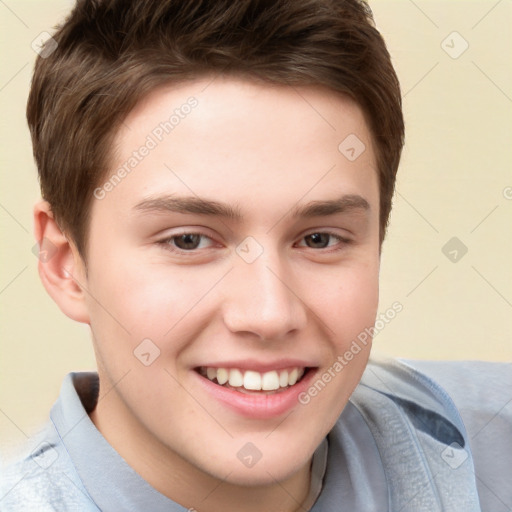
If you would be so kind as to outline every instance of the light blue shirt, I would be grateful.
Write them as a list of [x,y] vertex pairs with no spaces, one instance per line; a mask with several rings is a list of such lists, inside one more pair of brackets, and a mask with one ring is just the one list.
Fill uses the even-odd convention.
[[[349,511],[378,512],[504,512],[512,510],[512,365],[503,363],[378,360],[371,359],[361,381],[331,432],[314,453],[310,494],[311,512]],[[59,398],[51,410],[49,422],[37,438],[33,439],[29,454],[2,471],[0,482],[0,510],[4,512],[23,511],[144,512],[184,512],[188,510],[159,493],[137,474],[108,443],[90,420],[88,413],[95,407],[98,391],[98,379],[96,373],[72,373],[65,377]]]

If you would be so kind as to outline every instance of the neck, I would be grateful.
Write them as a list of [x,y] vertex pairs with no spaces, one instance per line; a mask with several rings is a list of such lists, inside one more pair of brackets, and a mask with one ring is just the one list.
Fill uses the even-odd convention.
[[91,420],[109,443],[138,474],[159,492],[177,503],[199,512],[224,512],[228,510],[237,510],[241,512],[286,512],[305,511],[302,505],[308,496],[311,478],[310,472],[311,460],[288,478],[279,481],[275,479],[264,485],[247,486],[234,483],[230,480],[231,469],[226,467],[225,478],[217,478],[203,471],[157,440],[138,422],[133,419],[122,405],[122,401],[115,399],[116,392],[112,392],[106,399],[101,400],[90,414]]

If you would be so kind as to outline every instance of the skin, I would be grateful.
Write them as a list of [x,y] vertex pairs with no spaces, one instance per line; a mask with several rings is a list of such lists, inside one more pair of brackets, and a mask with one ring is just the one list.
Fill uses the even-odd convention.
[[[292,356],[311,363],[320,376],[346,351],[358,334],[374,324],[378,302],[379,246],[379,193],[372,139],[360,108],[350,99],[320,87],[287,87],[225,77],[202,79],[153,91],[130,113],[117,136],[114,171],[124,163],[161,121],[193,95],[199,103],[104,199],[93,199],[88,243],[87,271],[73,244],[54,222],[48,203],[41,201],[35,208],[36,238],[48,238],[56,247],[55,257],[40,265],[41,278],[51,296],[71,319],[90,324],[100,380],[100,399],[90,418],[108,441],[138,473],[159,491],[182,505],[204,512],[227,510],[298,511],[309,490],[311,456],[336,421],[365,369],[370,349],[370,343],[307,405],[297,403],[291,411],[272,419],[252,419],[239,415],[208,395],[199,384],[194,368],[225,360],[253,359],[265,363]],[[239,221],[204,214],[141,210],[134,207],[146,199],[169,194],[219,201],[239,211],[242,216]],[[363,197],[370,207],[308,218],[292,218],[291,211],[312,201],[333,200],[348,194]],[[337,148],[349,134],[356,134],[367,149],[351,162]],[[161,352],[151,365],[145,367],[133,354],[138,345],[148,337]],[[235,250],[250,235],[264,250],[250,265]],[[263,455],[250,469],[240,462],[236,453],[250,441]],[[188,232],[204,234],[197,249],[180,251],[177,235]],[[319,238],[306,236],[327,231],[335,235]]]

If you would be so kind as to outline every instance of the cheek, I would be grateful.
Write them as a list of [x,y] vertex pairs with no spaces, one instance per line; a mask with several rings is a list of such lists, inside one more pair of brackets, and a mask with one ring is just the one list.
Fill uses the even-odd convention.
[[324,305],[322,318],[330,328],[329,335],[331,352],[325,366],[321,370],[317,379],[307,391],[304,401],[309,403],[315,416],[324,416],[326,432],[332,427],[361,378],[367,363],[371,347],[370,329],[374,324],[377,312],[379,291],[378,282],[378,260],[376,264],[363,266],[359,271],[353,271],[340,276],[337,285],[330,287],[331,295]]
[[332,329],[331,336],[338,351],[344,351],[346,346],[362,332],[367,328],[373,326],[376,317],[379,296],[378,273],[378,259],[375,262],[364,264],[341,271],[326,284],[319,300],[321,314],[325,324]]
[[192,338],[207,326],[214,308],[209,291],[222,275],[222,270],[203,269],[165,265],[161,260],[157,262],[144,260],[140,255],[127,255],[123,257],[103,257],[101,266],[91,269],[89,307],[92,329],[95,335],[97,352],[105,366],[116,367],[116,374],[129,367],[135,362],[134,351],[143,341],[148,339],[157,346],[161,356],[156,362],[156,366],[165,362],[170,365],[186,347]]
[[171,272],[161,266],[143,264],[140,258],[136,261],[128,255],[121,255],[117,257],[111,252],[112,257],[104,257],[98,260],[103,264],[92,269],[90,281],[91,288],[95,293],[95,298],[108,311],[98,312],[106,321],[111,322],[116,320],[128,331],[138,336],[151,334],[161,336],[168,330],[197,294],[196,283],[192,282],[185,283],[178,270]]

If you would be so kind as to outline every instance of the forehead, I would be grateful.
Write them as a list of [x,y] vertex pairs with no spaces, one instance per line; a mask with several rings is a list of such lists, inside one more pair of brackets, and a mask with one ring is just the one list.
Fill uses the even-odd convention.
[[320,86],[292,86],[261,83],[233,77],[210,77],[171,86],[160,87],[141,100],[124,121],[115,141],[115,162],[109,176],[124,168],[122,181],[109,194],[109,201],[131,202],[132,206],[147,197],[165,192],[213,198],[219,197],[243,205],[250,205],[263,198],[268,202],[298,202],[302,197],[313,201],[316,194],[325,195],[332,191],[332,195],[366,193],[368,202],[378,196],[375,157],[370,133],[362,111],[358,105],[346,96]]

